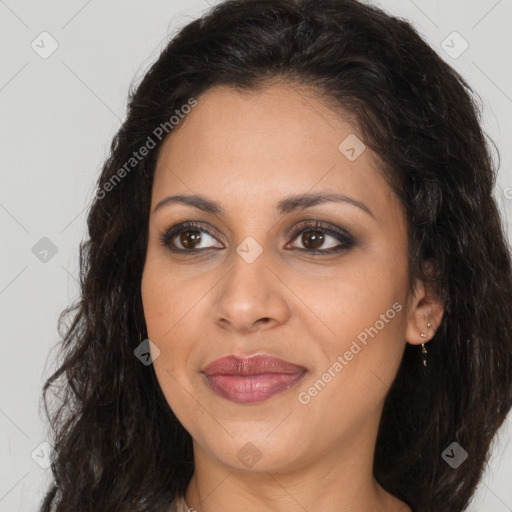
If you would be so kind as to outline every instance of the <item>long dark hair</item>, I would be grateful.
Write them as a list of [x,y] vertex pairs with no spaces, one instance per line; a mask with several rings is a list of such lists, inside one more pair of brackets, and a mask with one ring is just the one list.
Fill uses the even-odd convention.
[[[130,95],[127,116],[112,143],[87,220],[89,237],[80,247],[81,299],[61,313],[58,329],[69,314],[73,319],[64,331],[58,370],[45,383],[43,395],[55,449],[51,468],[54,480],[40,511],[162,511],[178,493],[184,493],[193,471],[192,439],[168,407],[151,366],[142,365],[133,350],[147,337],[140,290],[147,241],[151,192],[155,163],[165,134],[173,132],[169,118],[214,85],[228,85],[240,89],[259,89],[273,80],[311,88],[336,111],[352,116],[367,144],[380,159],[382,171],[406,209],[409,232],[410,282],[419,277],[433,284],[445,308],[443,320],[429,346],[429,365],[423,368],[417,347],[408,344],[400,367],[385,404],[376,446],[374,473],[380,485],[419,512],[464,511],[482,475],[493,437],[512,406],[512,280],[510,252],[493,195],[496,171],[490,147],[480,125],[479,105],[470,86],[423,41],[409,23],[355,0],[227,0],[212,8],[207,14],[183,27],[172,39]],[[456,470],[440,455],[454,441],[470,455]],[[143,159],[130,160],[150,136],[155,145]],[[50,390],[60,398],[60,405],[49,414],[47,396]],[[430,272],[424,272],[423,262],[430,262]]]

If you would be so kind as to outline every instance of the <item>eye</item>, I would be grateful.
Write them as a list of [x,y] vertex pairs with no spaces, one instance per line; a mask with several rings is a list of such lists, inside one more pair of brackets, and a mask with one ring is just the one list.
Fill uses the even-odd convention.
[[186,222],[174,226],[165,231],[161,238],[162,245],[167,246],[171,251],[178,252],[196,252],[214,248],[222,248],[224,247],[221,243],[215,247],[207,246],[209,239],[216,242],[216,238],[221,236],[211,227],[212,233],[203,226],[192,222]]
[[[304,222],[292,231],[292,241],[296,239],[301,235],[300,241],[304,248],[300,248],[292,246],[288,248],[310,253],[333,253],[348,250],[355,245],[355,238],[345,230],[318,222]],[[161,237],[161,244],[168,247],[172,252],[191,253],[201,252],[210,249],[221,249],[225,246],[217,240],[223,237],[212,227],[207,228],[200,224],[188,221],[171,227]],[[330,239],[334,240],[330,244],[326,243]],[[208,245],[210,240],[213,244]]]
[[[350,249],[355,245],[355,241],[354,237],[344,230],[340,228],[335,228],[329,225],[325,225],[319,221],[314,222],[306,222],[294,229],[292,236],[294,241],[301,234],[300,242],[306,248],[297,248],[298,250],[313,253],[331,253],[338,252]],[[329,239],[333,239],[337,243],[326,243]]]

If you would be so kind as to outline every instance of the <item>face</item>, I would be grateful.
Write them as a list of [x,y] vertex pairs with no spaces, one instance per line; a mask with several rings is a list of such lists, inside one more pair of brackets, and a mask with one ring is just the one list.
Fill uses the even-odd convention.
[[[226,86],[210,89],[165,142],[160,153],[153,186],[148,245],[141,288],[148,337],[160,351],[153,367],[169,406],[194,439],[194,450],[230,467],[244,470],[273,471],[304,467],[316,460],[351,455],[354,446],[372,451],[383,403],[400,362],[413,316],[414,303],[408,293],[407,241],[405,211],[380,173],[377,162],[354,125],[333,112],[311,94],[291,86],[273,85],[260,92],[238,92]],[[214,378],[203,372],[212,361],[234,355],[244,359],[258,354],[278,358],[298,366],[278,367],[277,373],[265,373],[265,363],[247,375],[237,366],[238,375],[228,375],[225,365]],[[201,196],[207,202],[160,201],[175,196]],[[330,194],[332,200],[306,201],[309,195]]]

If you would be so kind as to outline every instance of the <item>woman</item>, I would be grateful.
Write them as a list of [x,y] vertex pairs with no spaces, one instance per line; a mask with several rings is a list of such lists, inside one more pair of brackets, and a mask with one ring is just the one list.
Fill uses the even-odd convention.
[[44,386],[45,395],[63,378],[62,405],[51,416],[55,430],[54,484],[48,492],[41,511],[249,510],[254,511],[464,511],[480,479],[492,439],[512,406],[512,276],[510,255],[493,195],[495,172],[469,86],[405,22],[354,0],[227,0],[187,25],[172,39],[130,98],[128,115],[113,142],[88,219],[89,237],[81,252],[82,297],[72,323],[65,333],[63,364]]

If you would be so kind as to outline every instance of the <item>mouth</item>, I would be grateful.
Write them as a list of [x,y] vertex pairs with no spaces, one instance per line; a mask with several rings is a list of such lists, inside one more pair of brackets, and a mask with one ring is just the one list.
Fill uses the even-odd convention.
[[261,402],[295,386],[304,378],[308,371],[305,367],[267,355],[257,355],[249,358],[230,356],[215,360],[206,367],[202,371],[210,388],[221,397],[236,403],[250,403]]

